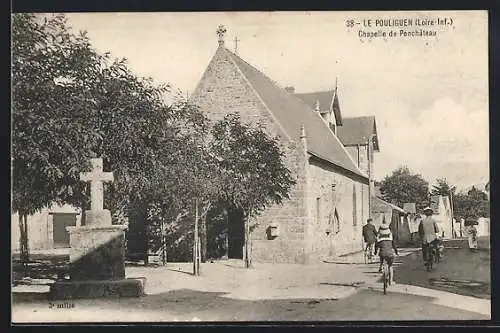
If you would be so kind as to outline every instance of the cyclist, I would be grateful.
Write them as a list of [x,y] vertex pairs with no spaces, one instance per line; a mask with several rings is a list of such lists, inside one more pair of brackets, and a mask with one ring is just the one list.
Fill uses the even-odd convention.
[[422,241],[422,252],[426,268],[427,267],[428,269],[430,264],[429,260],[431,259],[429,253],[431,250],[431,248],[438,237],[439,232],[439,228],[436,222],[432,217],[434,211],[429,207],[424,208],[424,213],[426,216],[421,222],[419,226],[419,235]]
[[371,260],[371,258],[374,254],[374,246],[376,241],[377,233],[375,226],[372,223],[372,218],[368,218],[367,220],[367,224],[363,226],[362,230],[362,234],[365,242],[366,243],[365,252],[369,250],[369,254],[368,256]]
[[378,254],[380,258],[380,265],[379,272],[383,271],[382,270],[383,261],[385,260],[389,268],[389,272],[390,278],[389,284],[394,285],[394,275],[393,264],[395,255],[399,255],[396,244],[388,225],[384,223],[380,226],[377,237],[377,241],[375,245],[375,254],[379,253]]

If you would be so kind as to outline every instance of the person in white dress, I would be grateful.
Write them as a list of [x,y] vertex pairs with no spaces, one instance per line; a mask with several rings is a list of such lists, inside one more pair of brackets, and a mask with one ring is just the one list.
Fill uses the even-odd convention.
[[415,214],[413,217],[409,218],[409,226],[410,238],[410,242],[414,243],[417,239],[418,233],[418,229],[421,219],[420,215],[419,214]]
[[469,250],[473,251],[477,250],[478,244],[477,237],[478,239],[478,231],[476,226],[473,221],[471,221],[466,228],[466,233],[467,231]]

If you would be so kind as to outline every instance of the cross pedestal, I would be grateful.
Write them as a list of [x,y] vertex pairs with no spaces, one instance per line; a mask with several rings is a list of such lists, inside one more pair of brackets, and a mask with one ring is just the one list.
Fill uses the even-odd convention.
[[90,182],[91,209],[85,212],[85,226],[66,227],[70,237],[70,281],[59,281],[51,285],[50,295],[52,299],[93,298],[110,296],[131,297],[137,297],[144,294],[144,285],[145,279],[125,279],[125,232],[128,226],[120,225],[112,225],[111,214],[109,210],[103,209],[103,181],[113,181],[113,172],[103,172],[102,158],[91,159],[92,167],[91,172],[80,174],[80,180]]

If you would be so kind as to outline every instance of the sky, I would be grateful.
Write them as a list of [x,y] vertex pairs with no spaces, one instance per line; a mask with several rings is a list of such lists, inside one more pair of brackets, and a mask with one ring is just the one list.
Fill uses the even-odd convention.
[[[460,188],[480,183],[484,185],[489,179],[488,111],[488,27],[486,11],[450,12],[337,12],[153,13],[68,13],[69,24],[75,31],[86,30],[94,48],[118,58],[127,58],[130,67],[136,74],[153,78],[156,83],[169,83],[184,93],[192,93],[218,47],[216,29],[221,24],[226,26],[225,45],[233,51],[235,35],[238,40],[237,54],[282,86],[294,86],[297,93],[333,89],[337,77],[341,111],[343,117],[375,115],[381,151],[375,154],[375,179],[380,180],[399,166],[406,165],[414,172],[419,173],[432,185],[437,178],[445,177]],[[411,27],[374,27],[375,19],[413,19]],[[436,37],[411,37],[399,35],[401,29],[411,32],[422,29],[436,31]],[[435,21],[439,18],[447,18],[451,25],[415,27],[417,19]],[[366,32],[397,32],[397,37],[359,38],[359,30]],[[348,28],[346,22],[351,19],[358,23]],[[369,19],[372,27],[365,27]]]

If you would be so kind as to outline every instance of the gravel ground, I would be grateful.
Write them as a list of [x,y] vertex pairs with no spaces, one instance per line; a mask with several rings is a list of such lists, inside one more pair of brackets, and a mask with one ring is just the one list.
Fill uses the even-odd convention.
[[[300,321],[316,320],[320,321],[367,320],[471,320],[489,319],[489,300],[475,298],[422,288],[402,282],[406,274],[412,275],[412,269],[418,267],[418,260],[412,257],[410,250],[397,260],[396,286],[391,286],[387,295],[383,295],[376,264],[359,263],[355,260],[341,264],[291,265],[256,264],[253,269],[243,269],[240,261],[231,261],[202,264],[200,277],[191,276],[192,264],[169,264],[165,267],[127,267],[127,277],[147,277],[146,290],[148,295],[140,298],[83,300],[50,303],[45,301],[42,286],[19,286],[14,289],[12,318],[14,322],[130,322],[173,321]],[[446,265],[440,264],[440,269]]]

